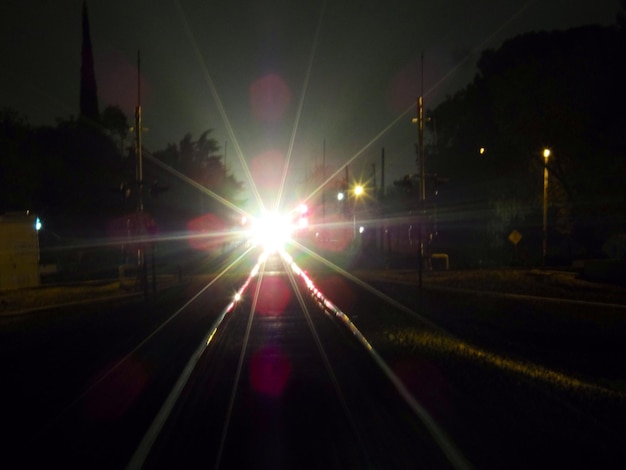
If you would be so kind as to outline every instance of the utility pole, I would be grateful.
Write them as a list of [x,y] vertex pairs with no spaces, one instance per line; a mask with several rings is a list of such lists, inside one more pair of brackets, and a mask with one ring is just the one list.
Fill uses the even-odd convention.
[[225,174],[228,170],[227,165],[227,141],[225,141],[224,150],[224,165],[223,163],[224,169]]
[[141,94],[140,53],[138,50],[137,55],[137,105],[135,113],[136,149],[136,174],[138,199],[137,202],[137,219],[138,231],[140,242],[138,246],[137,256],[138,272],[144,293],[144,300],[148,299],[147,271],[145,247],[145,227],[143,197],[143,173],[142,150],[142,127]]
[[[345,182],[344,187],[345,185],[345,190],[344,199],[345,201],[343,209],[344,209],[344,213],[343,215],[344,219],[347,219],[349,212],[350,189],[349,184],[349,167],[347,164],[345,167]],[[347,240],[349,235],[345,235],[345,239]],[[345,234],[348,231],[344,231]]]
[[545,267],[546,266],[547,244],[547,219],[548,197],[548,181],[549,176],[548,167],[548,160],[551,154],[550,150],[546,148],[543,152],[544,161],[543,184],[543,214],[542,237],[542,266]]
[[381,151],[381,182],[380,191],[381,199],[384,199],[385,195],[385,151],[384,146]]
[[373,192],[374,196],[378,197],[378,191],[376,179],[376,164],[374,163],[372,163],[372,178],[374,189],[373,187]]
[[418,158],[420,185],[419,210],[418,219],[418,285],[421,290],[422,286],[422,277],[424,265],[424,245],[423,238],[424,220],[425,184],[425,165],[424,142],[423,129],[424,125],[423,106],[423,87],[424,83],[423,76],[424,66],[423,68],[424,56],[422,51],[421,58],[421,90],[417,102],[418,140],[419,154]]
[[[381,204],[379,204],[379,212],[384,204],[385,196],[385,150],[382,146],[381,153],[381,177],[379,195],[379,200]],[[385,231],[386,225],[384,222],[380,227],[379,233],[380,240],[380,244],[381,252],[384,252],[385,242]]]
[[323,150],[322,173],[322,181],[324,186],[322,188],[322,226],[324,229],[324,234],[326,229],[325,223],[326,223],[325,219],[326,213],[326,184],[325,186],[326,180],[326,142],[324,138],[323,143]]

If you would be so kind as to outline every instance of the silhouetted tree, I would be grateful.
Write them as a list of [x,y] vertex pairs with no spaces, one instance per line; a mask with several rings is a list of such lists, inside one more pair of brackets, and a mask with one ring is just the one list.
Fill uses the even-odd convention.
[[0,109],[0,146],[2,153],[0,160],[0,212],[31,210],[35,210],[36,195],[41,179],[41,156],[37,151],[33,136],[34,132],[26,117],[11,108]]
[[198,169],[202,174],[202,169],[206,164],[208,158],[217,152],[220,148],[215,138],[209,137],[212,130],[207,130],[202,133],[198,139],[194,141],[191,133],[187,133],[179,143],[177,161],[175,167],[189,175],[198,175]]
[[485,223],[491,234],[501,242],[512,228],[525,227],[527,233],[538,230],[540,223],[543,161],[541,154],[543,147],[550,147],[553,152],[548,164],[550,175],[551,230],[558,228],[563,235],[573,234],[592,253],[599,248],[601,240],[611,233],[625,229],[622,215],[626,207],[623,175],[625,171],[622,131],[626,123],[622,110],[626,102],[626,69],[622,59],[625,49],[623,36],[614,29],[597,26],[588,26],[565,31],[530,33],[506,41],[498,50],[484,51],[478,63],[479,73],[471,84],[446,100],[433,111],[438,127],[437,159],[431,163],[432,170],[450,176],[454,182],[446,191],[468,206],[483,209],[467,212],[486,214]]
[[626,30],[626,0],[619,0],[620,5],[620,9],[617,14],[616,17],[616,22],[620,29],[625,30]]
[[[237,199],[243,187],[242,183],[236,180],[233,175],[228,173],[224,165],[222,156],[217,154],[220,148],[215,139],[210,136],[212,130],[207,130],[201,134],[197,140],[193,140],[191,133],[186,134],[178,145],[170,144],[163,150],[154,152],[154,156],[191,179],[223,198],[235,204],[241,204]],[[198,196],[200,203],[197,207],[203,212],[207,211],[223,215],[231,211],[226,207],[222,203],[194,189]]]
[[115,106],[107,106],[102,113],[101,121],[104,128],[107,129],[110,134],[118,138],[120,143],[120,154],[123,156],[125,152],[125,141],[129,131],[130,127],[127,117],[119,107]]

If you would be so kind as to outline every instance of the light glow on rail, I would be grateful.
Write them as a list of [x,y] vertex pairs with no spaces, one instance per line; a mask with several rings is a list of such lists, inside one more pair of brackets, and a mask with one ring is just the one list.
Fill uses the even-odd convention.
[[368,350],[373,350],[372,346],[353,323],[347,315],[343,312],[334,304],[318,289],[313,281],[293,260],[294,259],[285,252],[283,250],[280,254],[296,275],[300,276],[315,299],[322,308],[328,313],[333,315],[344,323],[360,343]]

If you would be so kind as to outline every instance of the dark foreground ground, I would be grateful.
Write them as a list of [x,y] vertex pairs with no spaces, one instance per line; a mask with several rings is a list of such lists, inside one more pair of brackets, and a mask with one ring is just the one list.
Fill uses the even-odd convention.
[[[367,315],[369,301],[357,298],[352,308],[345,308],[360,329],[409,387],[414,395],[444,427],[476,468],[619,468],[626,458],[626,377],[623,367],[626,351],[623,340],[626,329],[626,288],[586,281],[573,272],[542,269],[510,269],[424,273],[422,295],[418,295],[416,270],[380,270],[350,271],[391,298],[417,312],[443,328],[443,333],[423,330],[410,316],[373,314]],[[0,315],[8,322],[18,318],[36,320],[47,315],[46,306],[78,302],[142,302],[144,291],[122,290],[118,282],[105,281],[44,287],[0,293]],[[193,281],[199,285],[210,273],[188,278],[159,279],[157,292]],[[342,291],[327,294],[332,300],[341,304]]]
[[[422,278],[423,287],[427,289],[449,289],[526,295],[553,298],[607,303],[626,306],[626,287],[584,280],[576,271],[544,269],[505,269],[468,270],[424,272]],[[114,297],[127,298],[140,297],[144,295],[143,291],[135,289],[126,282],[122,287],[117,279],[69,284],[43,285],[37,288],[4,291],[0,291],[0,315],[12,315],[34,311],[54,305],[76,302],[100,300]],[[416,270],[408,269],[397,270],[377,269],[351,271],[355,275],[367,282],[382,280],[418,286],[418,274]],[[160,278],[157,282],[157,292],[176,283],[189,281],[188,277],[180,279],[172,276]]]

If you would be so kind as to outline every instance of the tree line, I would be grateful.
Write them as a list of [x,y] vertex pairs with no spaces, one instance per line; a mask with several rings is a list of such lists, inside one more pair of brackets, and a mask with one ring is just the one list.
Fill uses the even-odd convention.
[[[58,119],[55,126],[31,126],[27,117],[12,109],[0,109],[0,213],[29,210],[41,216],[48,228],[62,237],[102,237],[111,221],[136,211],[138,188],[136,178],[134,138],[127,118],[119,108],[113,106],[105,109],[98,120],[80,118]],[[243,185],[226,170],[216,141],[208,129],[195,141],[190,133],[185,135],[178,145],[172,144],[152,154],[203,186],[229,200],[236,202]],[[200,205],[173,197],[168,199],[168,191],[180,196],[179,186],[189,186],[176,178],[169,176],[146,160],[144,164],[144,195],[146,210],[158,213],[162,219],[182,212],[191,217],[212,211],[223,216],[226,212],[221,204],[208,198]],[[192,198],[188,190],[183,190],[185,197]],[[157,225],[165,220],[155,220]]]
[[[464,246],[465,252],[458,256],[489,259],[497,263],[507,262],[515,252],[506,237],[515,229],[524,236],[519,248],[526,262],[537,262],[542,226],[544,150],[549,148],[548,169],[548,204],[549,254],[554,262],[567,262],[575,257],[607,256],[603,246],[611,237],[626,233],[626,143],[624,139],[626,94],[626,32],[622,13],[615,27],[586,26],[564,31],[527,33],[507,40],[498,50],[484,50],[477,64],[478,72],[473,81],[429,111],[426,126],[431,138],[426,149],[426,173],[442,175],[450,180],[436,198],[431,190],[426,200],[438,207],[439,227],[447,229],[449,239],[432,242],[446,245],[442,249]],[[407,182],[396,184],[406,192]]]
[[[604,256],[603,244],[612,236],[626,233],[626,144],[623,137],[626,126],[626,64],[623,59],[626,48],[626,0],[619,1],[622,6],[615,26],[586,26],[564,31],[530,33],[511,38],[496,50],[484,50],[477,64],[478,72],[473,81],[427,112],[426,172],[432,185],[427,187],[427,204],[430,227],[436,222],[440,234],[432,239],[433,250],[457,251],[470,265],[479,258],[498,263],[510,261],[513,249],[506,237],[515,229],[524,236],[516,254],[530,262],[537,261],[542,225],[543,149],[550,149],[549,169],[548,214],[551,257],[565,261],[574,257]],[[110,219],[135,211],[137,186],[135,174],[134,141],[126,115],[117,107],[107,107],[96,120],[80,118],[59,119],[55,126],[32,127],[26,117],[11,109],[0,109],[0,213],[27,210],[39,213],[57,232],[100,236]],[[210,129],[195,138],[190,133],[151,154],[192,180],[236,204],[243,186],[226,168]],[[208,196],[191,192],[181,181],[149,168],[143,180],[148,209],[158,215],[156,222],[189,219],[208,212],[227,219],[229,210]],[[394,186],[382,203],[385,213],[415,211],[417,188],[413,177]],[[435,197],[438,181],[446,182]]]

